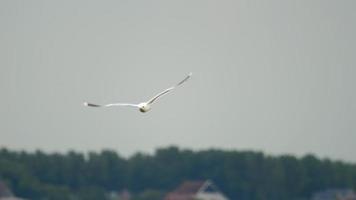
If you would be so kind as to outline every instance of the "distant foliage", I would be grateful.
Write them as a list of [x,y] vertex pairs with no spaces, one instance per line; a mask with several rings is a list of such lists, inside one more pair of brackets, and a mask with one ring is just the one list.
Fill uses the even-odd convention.
[[32,153],[10,151],[6,149],[0,149],[0,180],[5,182],[13,191],[18,196],[30,199],[69,200],[87,200],[108,199],[109,193],[113,191],[121,191],[126,189],[134,193],[133,199],[142,200],[162,199],[165,193],[172,190],[185,180],[203,180],[210,179],[214,181],[221,191],[231,199],[242,200],[257,200],[304,199],[309,197],[313,192],[329,188],[351,188],[356,189],[356,165],[352,164],[327,160],[321,160],[312,155],[307,155],[299,159],[293,156],[283,156],[277,157],[267,156],[259,152],[247,152],[210,150],[195,152],[188,150],[181,150],[175,147],[158,149],[154,155],[149,155],[138,153],[127,159],[120,156],[115,152],[106,150],[99,153],[91,152],[87,154],[72,152],[65,154],[49,154],[39,151]]

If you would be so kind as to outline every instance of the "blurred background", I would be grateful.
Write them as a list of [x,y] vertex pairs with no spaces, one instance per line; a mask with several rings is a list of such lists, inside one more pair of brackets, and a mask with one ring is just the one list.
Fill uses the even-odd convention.
[[[51,199],[147,199],[184,200],[188,198],[221,200],[286,199],[355,198],[356,180],[355,152],[356,130],[355,54],[356,50],[356,2],[351,0],[335,1],[330,0],[298,1],[218,1],[214,0],[178,1],[126,1],[88,1],[0,0],[0,121],[0,198]],[[191,80],[157,102],[149,113],[143,114],[131,108],[92,109],[82,106],[83,101],[98,103],[125,102],[139,103],[183,79],[190,72],[194,72]]]

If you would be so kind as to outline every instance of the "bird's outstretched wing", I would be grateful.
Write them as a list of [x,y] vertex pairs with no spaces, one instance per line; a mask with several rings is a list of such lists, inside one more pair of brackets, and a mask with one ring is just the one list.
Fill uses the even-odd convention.
[[86,102],[82,103],[85,105],[83,106],[96,107],[105,107],[120,106],[127,106],[134,107],[138,107],[138,104],[122,103],[114,103],[102,105],[96,104]]
[[163,91],[156,95],[147,102],[149,104],[151,104],[159,98],[168,93],[174,89],[188,80],[192,75],[192,73],[189,73],[188,76],[181,81],[177,84]]

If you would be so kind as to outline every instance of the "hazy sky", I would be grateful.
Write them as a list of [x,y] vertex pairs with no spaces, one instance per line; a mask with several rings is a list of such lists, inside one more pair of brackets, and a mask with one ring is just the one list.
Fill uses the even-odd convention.
[[[56,151],[65,152],[71,149],[84,152],[91,150],[114,149],[126,157],[138,151],[153,152],[156,148],[171,145],[197,150],[211,148],[242,150],[258,150],[275,155],[288,153],[301,156],[307,153],[313,153],[319,156],[356,162],[356,6],[356,0],[330,1],[323,0],[223,1],[219,0],[177,1],[50,1],[0,0],[0,122],[0,146],[16,149]],[[183,79],[189,72],[193,72],[192,79],[174,92],[161,99],[148,114],[143,114],[131,108],[96,109],[81,106],[83,101],[92,101],[96,103],[123,102],[140,102]]]

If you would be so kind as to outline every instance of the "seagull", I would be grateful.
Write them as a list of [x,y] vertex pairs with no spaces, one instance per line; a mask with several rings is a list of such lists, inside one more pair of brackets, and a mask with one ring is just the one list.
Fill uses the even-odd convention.
[[144,113],[149,111],[151,109],[151,105],[158,99],[166,94],[167,94],[185,82],[192,76],[192,73],[189,73],[184,79],[177,84],[159,93],[150,99],[148,101],[137,104],[129,103],[113,103],[102,105],[92,103],[84,102],[84,106],[95,107],[105,107],[122,106],[126,106],[131,107],[138,108],[140,112]]

